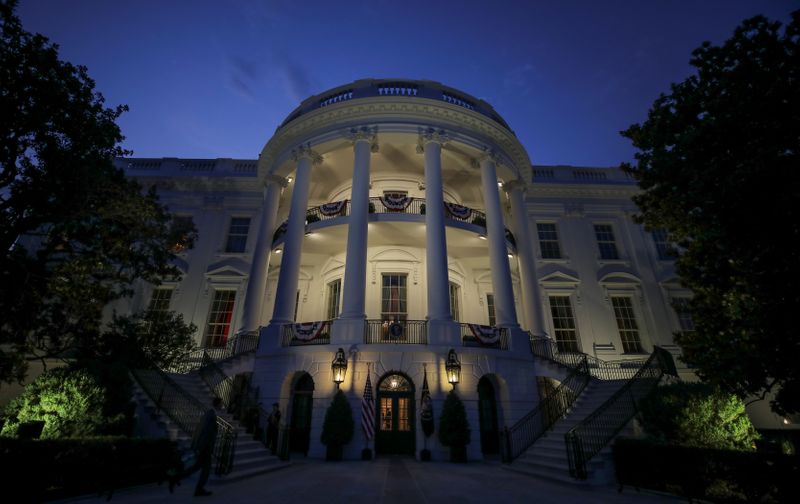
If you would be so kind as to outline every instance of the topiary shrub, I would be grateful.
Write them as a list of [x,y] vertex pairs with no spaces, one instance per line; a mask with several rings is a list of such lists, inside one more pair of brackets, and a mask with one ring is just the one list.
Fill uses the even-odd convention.
[[327,446],[327,460],[342,460],[342,448],[352,439],[354,431],[354,423],[350,404],[342,391],[338,390],[326,412],[321,437],[321,442]]
[[445,446],[450,447],[451,461],[456,462],[466,462],[466,446],[471,442],[471,433],[464,405],[462,401],[454,391],[450,391],[444,403],[440,418],[439,431],[439,440]]
[[755,441],[759,436],[746,413],[744,404],[737,396],[724,392],[702,383],[686,383],[682,382],[659,387],[649,396],[640,402],[640,412],[642,424],[647,434],[658,441],[692,447],[739,450],[753,450]]
[[21,424],[36,421],[44,421],[41,439],[76,438],[122,431],[128,423],[125,413],[118,413],[112,416],[107,416],[108,391],[93,375],[84,370],[76,370],[69,368],[58,368],[46,372],[26,387],[22,394],[7,405],[4,413],[6,420],[0,435],[17,438]]

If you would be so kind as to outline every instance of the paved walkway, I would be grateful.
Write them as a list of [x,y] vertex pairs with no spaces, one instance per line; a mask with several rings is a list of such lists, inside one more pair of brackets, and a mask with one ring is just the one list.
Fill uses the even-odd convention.
[[[419,462],[409,458],[383,458],[370,462],[359,461],[328,463],[315,461],[297,462],[287,468],[238,482],[227,484],[212,484],[208,486],[214,495],[201,498],[193,498],[195,478],[187,479],[170,495],[166,485],[150,485],[116,491],[111,503],[239,503],[243,504],[275,502],[283,504],[300,503],[341,503],[394,504],[428,503],[491,504],[534,502],[538,504],[555,503],[634,503],[679,502],[677,498],[627,489],[619,494],[614,487],[591,487],[567,485],[541,480],[502,469],[501,465],[482,463],[454,464],[442,462]],[[63,501],[73,503],[103,503],[106,498],[93,496]]]

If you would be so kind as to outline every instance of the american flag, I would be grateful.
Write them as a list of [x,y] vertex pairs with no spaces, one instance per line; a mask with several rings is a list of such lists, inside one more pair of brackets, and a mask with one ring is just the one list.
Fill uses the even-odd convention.
[[363,395],[362,404],[362,413],[361,417],[362,423],[362,428],[368,440],[372,439],[374,436],[374,403],[371,382],[369,374],[368,374]]

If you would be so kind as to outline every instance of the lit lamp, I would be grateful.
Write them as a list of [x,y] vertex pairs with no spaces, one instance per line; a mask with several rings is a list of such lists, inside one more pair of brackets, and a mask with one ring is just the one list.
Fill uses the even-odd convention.
[[445,364],[447,379],[449,383],[453,386],[453,389],[455,389],[455,385],[460,381],[461,364],[454,349],[450,349],[448,353],[447,359]]
[[331,365],[332,372],[333,376],[333,380],[336,384],[337,390],[338,390],[340,384],[344,381],[347,369],[347,359],[344,352],[342,348],[339,348],[336,353]]

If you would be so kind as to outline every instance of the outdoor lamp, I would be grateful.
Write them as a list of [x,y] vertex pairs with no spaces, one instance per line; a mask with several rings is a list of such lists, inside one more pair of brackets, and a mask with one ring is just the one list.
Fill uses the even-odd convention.
[[342,348],[339,348],[336,353],[331,365],[332,372],[333,376],[333,380],[336,384],[338,390],[340,384],[344,381],[347,369],[347,359],[344,352]]
[[456,384],[460,381],[461,365],[456,353],[454,349],[450,349],[448,353],[447,359],[445,365],[447,378],[448,382],[452,385],[454,390]]

